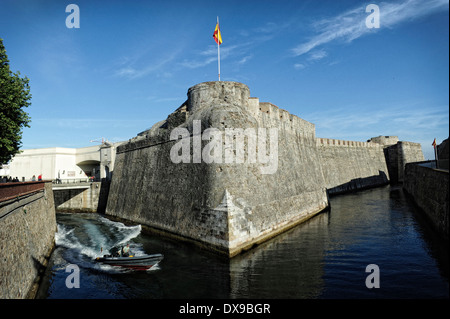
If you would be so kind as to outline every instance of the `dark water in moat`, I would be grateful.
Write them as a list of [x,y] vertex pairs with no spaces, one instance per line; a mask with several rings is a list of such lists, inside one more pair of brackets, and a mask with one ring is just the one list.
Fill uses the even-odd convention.
[[[140,226],[128,226],[108,220],[105,216],[94,214],[57,214],[58,231],[56,238],[57,247],[52,256],[47,274],[39,292],[39,298],[220,298],[311,298],[315,299],[346,298],[449,298],[448,272],[449,268],[449,252],[415,211],[404,195],[402,189],[389,186],[331,198],[331,210],[323,213],[281,235],[230,261],[187,244],[172,241],[153,235],[142,234]],[[100,246],[107,250],[116,244],[130,242],[132,251],[136,254],[162,253],[166,257],[156,268],[146,271],[127,271],[94,263],[92,259],[100,254]],[[366,267],[369,263],[379,266],[379,288],[366,288]],[[66,279],[72,273],[65,270],[69,264],[76,264],[80,270],[80,288],[66,288]]]

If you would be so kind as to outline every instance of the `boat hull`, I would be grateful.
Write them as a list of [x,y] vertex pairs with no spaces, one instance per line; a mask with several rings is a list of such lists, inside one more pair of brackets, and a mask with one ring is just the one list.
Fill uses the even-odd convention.
[[161,254],[155,254],[151,255],[140,256],[124,257],[109,257],[107,256],[101,257],[94,259],[98,262],[114,266],[123,267],[138,270],[147,270],[159,263],[165,257]]

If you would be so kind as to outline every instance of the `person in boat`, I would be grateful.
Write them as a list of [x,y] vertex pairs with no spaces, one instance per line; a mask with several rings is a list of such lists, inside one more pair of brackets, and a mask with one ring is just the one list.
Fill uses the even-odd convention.
[[121,255],[124,257],[128,257],[130,253],[129,250],[129,244],[125,245],[127,246],[122,247]]
[[129,248],[129,244],[125,245],[127,246],[122,246],[117,250],[115,254],[111,255],[114,257],[128,257],[130,254]]
[[129,243],[125,246],[117,247],[113,247],[111,255],[106,255],[103,257],[129,257],[130,255]]

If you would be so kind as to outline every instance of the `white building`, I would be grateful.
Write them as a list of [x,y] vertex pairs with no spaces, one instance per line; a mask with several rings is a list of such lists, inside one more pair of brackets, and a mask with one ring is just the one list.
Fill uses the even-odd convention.
[[4,176],[9,176],[10,174],[9,165],[5,164],[4,165],[0,164],[0,179]]
[[18,177],[19,181],[29,181],[40,176],[45,180],[60,180],[63,182],[85,180],[91,177],[98,179],[106,178],[110,180],[113,169],[116,151],[116,146],[122,143],[113,143],[105,142],[99,145],[81,148],[66,148],[58,147],[24,150],[13,158],[9,165],[9,175],[13,178]]

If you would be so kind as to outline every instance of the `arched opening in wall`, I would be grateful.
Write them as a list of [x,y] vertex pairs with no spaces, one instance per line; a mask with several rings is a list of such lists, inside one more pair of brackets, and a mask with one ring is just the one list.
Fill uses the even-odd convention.
[[94,177],[95,181],[100,179],[100,161],[91,160],[87,160],[77,163],[77,165],[84,173],[88,178]]

